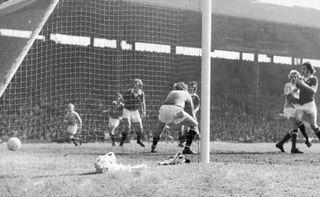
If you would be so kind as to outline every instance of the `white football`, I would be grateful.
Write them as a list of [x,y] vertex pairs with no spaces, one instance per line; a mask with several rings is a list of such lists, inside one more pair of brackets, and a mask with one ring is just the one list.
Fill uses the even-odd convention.
[[8,149],[11,151],[15,151],[20,149],[21,147],[21,142],[19,138],[15,137],[12,137],[8,140],[7,145]]

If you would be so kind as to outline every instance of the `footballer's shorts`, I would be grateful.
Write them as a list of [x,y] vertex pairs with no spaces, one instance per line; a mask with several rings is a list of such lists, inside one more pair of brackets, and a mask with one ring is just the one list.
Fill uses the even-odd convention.
[[108,126],[110,128],[117,128],[119,126],[120,120],[119,118],[114,118],[110,117],[109,119]]
[[293,118],[295,118],[297,114],[296,113],[297,109],[296,111],[296,108],[290,107],[285,107],[283,110],[283,116],[288,119]]
[[124,108],[123,111],[123,116],[121,116],[125,119],[127,119],[133,123],[141,123],[142,121],[140,115],[139,110],[129,110]]
[[78,128],[77,124],[73,125],[68,125],[67,129],[67,133],[70,135],[75,135],[77,132]]
[[159,112],[159,116],[158,117],[160,121],[167,124],[172,122],[176,124],[178,124],[185,120],[189,115],[192,119],[192,117],[187,113],[181,107],[173,105],[162,105],[160,108]]
[[296,110],[297,117],[299,120],[303,120],[305,115],[312,116],[314,117],[314,122],[310,122],[310,124],[316,125],[317,123],[317,108],[315,102],[316,101],[313,101],[306,103],[302,105],[297,105],[297,112]]

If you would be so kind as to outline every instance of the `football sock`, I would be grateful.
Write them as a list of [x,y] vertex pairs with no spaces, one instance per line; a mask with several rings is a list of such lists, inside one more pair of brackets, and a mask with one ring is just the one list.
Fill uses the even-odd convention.
[[292,136],[292,149],[296,149],[296,145],[297,135],[297,131],[298,133],[297,129],[293,129],[292,134],[291,138]]
[[120,145],[123,145],[127,137],[127,133],[125,133],[123,132],[121,136],[120,143]]
[[115,136],[111,134],[110,133],[112,143],[114,146],[115,142]]
[[196,132],[195,131],[190,129],[188,133],[186,135],[186,147],[190,147],[196,134]]
[[305,126],[302,122],[298,125],[300,132],[301,130],[302,135],[306,138],[307,141],[308,137],[308,136],[306,132]]
[[288,141],[291,137],[292,135],[289,133],[287,133],[280,141],[278,144],[281,146],[283,146],[284,143]]
[[78,144],[78,142],[77,144],[76,139],[72,138],[71,140],[74,144],[76,147]]
[[153,137],[153,141],[152,146],[156,146],[158,142],[160,139],[160,137]]
[[141,141],[142,133],[141,131],[137,131],[136,133],[137,137],[137,142]]

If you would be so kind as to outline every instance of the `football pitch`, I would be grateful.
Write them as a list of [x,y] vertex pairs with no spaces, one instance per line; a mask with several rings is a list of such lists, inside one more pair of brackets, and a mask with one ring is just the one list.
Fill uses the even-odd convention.
[[[316,143],[309,149],[303,144],[297,144],[304,154],[298,154],[281,153],[275,148],[273,143],[242,143],[212,142],[211,147],[210,164],[199,163],[199,155],[185,155],[192,163],[167,166],[161,166],[157,163],[166,159],[182,149],[177,147],[176,143],[160,142],[157,154],[149,153],[151,144],[146,143],[146,148],[142,148],[133,141],[122,148],[117,146],[111,147],[110,143],[87,143],[77,147],[70,144],[58,144],[54,143],[44,144],[24,144],[20,150],[13,152],[8,150],[5,143],[0,144],[0,196],[318,196],[320,192],[319,184],[320,180],[320,144]],[[126,165],[134,165],[145,164],[149,167],[141,171],[125,172],[107,172],[100,174],[95,173],[94,162],[97,156],[105,154],[111,151],[115,153],[118,163]],[[194,143],[193,150],[197,149],[198,144]],[[288,143],[284,146],[289,150],[290,144]]]

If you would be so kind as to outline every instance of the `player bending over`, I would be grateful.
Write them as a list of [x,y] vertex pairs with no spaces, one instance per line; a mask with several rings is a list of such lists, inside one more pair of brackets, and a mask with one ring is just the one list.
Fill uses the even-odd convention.
[[[160,139],[160,136],[165,126],[169,123],[180,124],[190,126],[189,135],[187,134],[186,145],[183,151],[184,154],[192,154],[190,147],[192,143],[193,139],[198,132],[192,129],[193,128],[197,127],[198,123],[195,117],[194,109],[191,96],[188,92],[188,86],[183,82],[179,82],[174,84],[173,89],[167,96],[167,97],[160,108],[159,113],[157,125],[155,130],[153,134],[153,143],[151,147],[151,152],[155,154],[157,144]],[[189,105],[191,111],[188,113],[184,110],[186,105]]]
[[68,111],[64,119],[64,122],[66,122],[68,126],[67,127],[67,133],[70,141],[71,141],[77,146],[79,142],[81,146],[82,141],[80,138],[76,138],[75,135],[82,127],[82,120],[77,112],[75,111],[74,106],[71,102],[68,106]]
[[109,118],[108,127],[109,135],[110,135],[112,142],[112,146],[116,145],[115,144],[115,132],[120,123],[120,121],[122,118],[123,109],[124,105],[122,101],[123,99],[121,94],[119,93],[117,93],[116,98],[117,99],[113,101],[111,106],[108,110],[104,110],[103,113],[109,112],[108,113]]
[[285,102],[283,110],[284,117],[288,119],[292,127],[292,130],[283,137],[280,142],[278,142],[275,146],[281,150],[281,152],[285,152],[285,150],[283,146],[285,142],[287,142],[291,137],[292,139],[292,144],[291,153],[303,153],[297,148],[296,147],[296,143],[298,131],[298,127],[299,128],[301,132],[306,139],[305,143],[309,148],[311,145],[311,143],[307,135],[303,122],[298,120],[296,117],[297,102],[299,98],[299,90],[296,86],[296,83],[300,76],[299,72],[295,70],[291,70],[288,76],[289,78],[289,82],[285,84],[284,91]]

